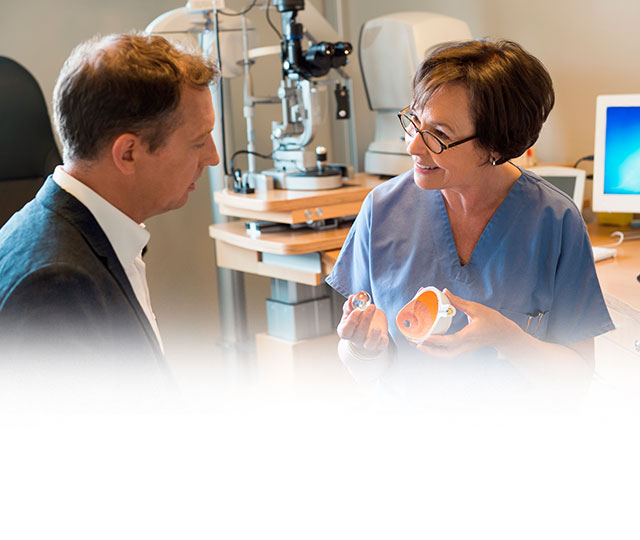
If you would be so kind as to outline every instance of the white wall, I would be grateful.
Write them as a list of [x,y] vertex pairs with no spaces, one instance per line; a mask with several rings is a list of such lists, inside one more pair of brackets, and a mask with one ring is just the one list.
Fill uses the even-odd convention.
[[[341,8],[344,16],[345,38],[356,45],[360,26],[366,20],[389,12],[421,10],[432,11],[464,19],[476,37],[508,38],[520,42],[543,61],[551,73],[557,93],[557,103],[537,145],[539,158],[544,161],[571,163],[593,151],[593,135],[595,96],[600,93],[640,92],[640,71],[637,58],[640,51],[640,5],[624,0],[541,0],[534,2],[519,0],[398,0],[392,3],[380,0],[319,0],[312,3],[321,9],[326,8],[327,17],[333,21]],[[185,342],[192,348],[202,352],[201,361],[208,362],[218,357],[215,348],[218,330],[217,295],[213,251],[206,229],[211,221],[210,195],[206,179],[202,179],[186,208],[149,221],[152,237],[147,263],[153,302],[162,328],[168,353],[178,358]],[[0,21],[0,54],[15,58],[28,68],[39,81],[49,102],[58,71],[73,46],[96,33],[120,32],[143,28],[159,14],[183,4],[178,0],[74,0],[14,2],[3,0]],[[359,71],[352,69],[360,162],[374,131],[373,115],[368,111]],[[264,330],[264,300],[268,293],[268,279],[247,276],[247,292],[251,331]],[[271,59],[263,66],[256,66],[256,93],[266,93],[277,86],[280,74],[277,60]],[[269,151],[268,136],[271,120],[279,118],[279,105],[259,110],[256,126],[259,150]],[[244,125],[237,96],[238,81],[234,81],[233,124],[236,130],[233,148],[243,145]],[[274,34],[267,28],[260,10],[253,17],[266,45],[276,42]],[[238,8],[247,4],[248,0],[228,0],[229,7]],[[272,9],[275,22],[280,19]]]
[[[593,153],[593,134],[595,119],[595,96],[602,93],[640,93],[640,71],[637,58],[640,51],[640,5],[626,0],[541,0],[534,2],[519,0],[398,0],[392,3],[381,0],[343,0],[349,38],[356,44],[360,27],[366,20],[394,11],[431,11],[462,19],[468,23],[474,37],[504,38],[519,42],[546,65],[553,79],[556,92],[556,104],[537,144],[538,158],[546,162],[573,163],[579,158]],[[357,79],[358,142],[361,157],[374,127],[374,121],[367,111],[366,98]]]

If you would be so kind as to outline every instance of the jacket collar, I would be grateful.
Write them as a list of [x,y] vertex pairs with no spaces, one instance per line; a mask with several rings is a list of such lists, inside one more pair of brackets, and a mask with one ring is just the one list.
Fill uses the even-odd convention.
[[164,358],[154,332],[145,313],[139,303],[123,268],[119,261],[113,248],[103,231],[91,213],[81,202],[58,186],[50,175],[36,195],[36,200],[42,205],[51,211],[59,215],[73,225],[85,239],[87,243],[100,259],[119,285],[134,310],[148,337],[156,354],[160,358]]

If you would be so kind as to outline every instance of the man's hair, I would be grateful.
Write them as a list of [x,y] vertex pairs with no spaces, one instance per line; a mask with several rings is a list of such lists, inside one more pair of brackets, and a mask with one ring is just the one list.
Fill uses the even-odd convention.
[[498,164],[519,156],[537,140],[542,126],[553,106],[555,100],[552,82],[549,74],[542,63],[516,43],[504,40],[494,42],[479,40],[441,45],[432,51],[419,67],[414,77],[412,107],[416,111],[421,111],[435,91],[448,83],[461,84],[469,91],[470,108],[478,143],[489,151],[500,154]]
[[113,34],[102,37],[97,36],[77,46],[64,64],[54,90],[54,122],[64,149],[65,159],[92,161],[103,148],[122,133],[133,133],[140,136],[152,153],[163,145],[169,135],[181,122],[176,113],[184,86],[205,87],[218,79],[219,71],[216,66],[199,55],[179,49],[161,36],[134,34]]

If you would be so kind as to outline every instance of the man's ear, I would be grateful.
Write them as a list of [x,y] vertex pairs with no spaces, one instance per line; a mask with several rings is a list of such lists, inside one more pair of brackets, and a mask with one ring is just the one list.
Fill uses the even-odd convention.
[[140,137],[134,134],[126,133],[117,137],[114,141],[111,147],[111,153],[114,164],[123,174],[130,175],[135,172],[136,164],[136,159],[142,148]]

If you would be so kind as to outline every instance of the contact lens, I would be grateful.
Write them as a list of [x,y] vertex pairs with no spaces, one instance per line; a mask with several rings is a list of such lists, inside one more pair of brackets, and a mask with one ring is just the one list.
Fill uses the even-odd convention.
[[370,295],[365,291],[359,291],[352,296],[351,303],[351,308],[363,311],[370,305],[372,301]]

